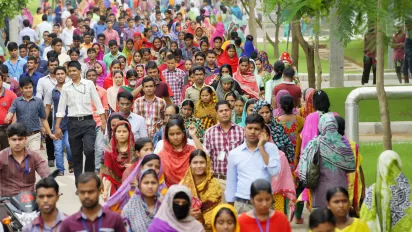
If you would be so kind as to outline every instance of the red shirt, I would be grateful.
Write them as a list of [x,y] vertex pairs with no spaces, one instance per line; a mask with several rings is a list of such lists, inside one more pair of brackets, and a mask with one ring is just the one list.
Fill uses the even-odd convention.
[[0,125],[8,124],[4,122],[4,118],[5,119],[9,109],[14,99],[17,98],[16,94],[11,91],[6,89],[3,86],[3,92],[0,96]]
[[296,108],[298,103],[302,95],[301,88],[294,83],[292,82],[284,82],[274,87],[273,94],[272,96],[276,96],[277,93],[281,90],[287,90],[292,97],[293,97],[295,105]]
[[[291,232],[292,230],[286,215],[278,211],[276,211],[270,219],[269,224],[269,230],[266,229],[267,221],[267,220],[263,221],[259,221],[262,229],[264,230],[262,231],[277,232]],[[252,218],[244,213],[239,216],[238,220],[240,227],[240,232],[259,232],[260,230],[257,223],[255,218]]]

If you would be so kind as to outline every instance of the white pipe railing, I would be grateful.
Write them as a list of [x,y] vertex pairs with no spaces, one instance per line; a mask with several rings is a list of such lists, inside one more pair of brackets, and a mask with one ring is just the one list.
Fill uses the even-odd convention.
[[[347,97],[345,104],[345,113],[346,129],[345,133],[348,139],[353,141],[359,144],[359,102],[362,100],[376,100],[377,98],[376,87],[362,87],[353,90]],[[393,86],[389,87],[385,87],[386,95],[388,99],[412,99],[412,86]],[[405,109],[411,106],[405,105]]]

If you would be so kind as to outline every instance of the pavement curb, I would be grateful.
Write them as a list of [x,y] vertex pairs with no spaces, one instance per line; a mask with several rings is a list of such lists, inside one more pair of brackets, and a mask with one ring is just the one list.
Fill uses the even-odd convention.
[[[358,73],[360,74],[353,73],[355,74],[344,74],[344,81],[360,81],[362,78],[362,74]],[[391,72],[387,73],[384,73],[384,78],[387,79],[396,79],[397,81],[397,76],[395,72]],[[308,74],[306,73],[299,73],[299,79],[302,81],[308,81]],[[330,81],[330,74],[328,73],[324,73],[326,74],[322,74],[322,81]],[[371,72],[370,77],[370,82],[373,80],[373,76]]]
[[[382,134],[382,126],[381,122],[363,122],[359,123],[359,134],[372,135],[378,134]],[[412,121],[401,121],[397,122],[391,122],[391,132],[394,134],[412,134]]]

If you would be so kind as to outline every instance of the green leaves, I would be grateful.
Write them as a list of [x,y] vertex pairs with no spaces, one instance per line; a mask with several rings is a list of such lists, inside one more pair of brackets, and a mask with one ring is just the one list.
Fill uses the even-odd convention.
[[26,6],[29,0],[0,0],[0,16],[1,14],[0,21],[0,28],[4,28],[5,26],[5,19],[7,16],[10,20],[11,19],[20,14],[21,10],[24,7],[22,6]]

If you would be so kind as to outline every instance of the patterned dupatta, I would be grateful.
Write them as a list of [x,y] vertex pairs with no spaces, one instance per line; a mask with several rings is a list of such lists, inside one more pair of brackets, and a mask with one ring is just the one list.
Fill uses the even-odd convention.
[[217,179],[213,178],[213,173],[211,165],[211,161],[209,157],[207,157],[207,162],[205,173],[205,177],[201,183],[197,184],[195,182],[191,168],[189,167],[184,177],[179,184],[183,184],[191,190],[192,196],[194,202],[199,201],[202,203],[200,208],[203,216],[200,222],[204,225],[206,230],[211,230],[212,226],[212,219],[211,215],[214,208],[221,203],[222,199],[221,188],[220,184]]
[[411,230],[412,218],[412,206],[410,201],[412,197],[409,181],[402,171],[402,164],[400,158],[396,152],[388,150],[382,153],[378,160],[376,183],[372,185],[367,189],[365,199],[360,212],[360,218],[366,222],[370,230],[376,232],[405,232]]

